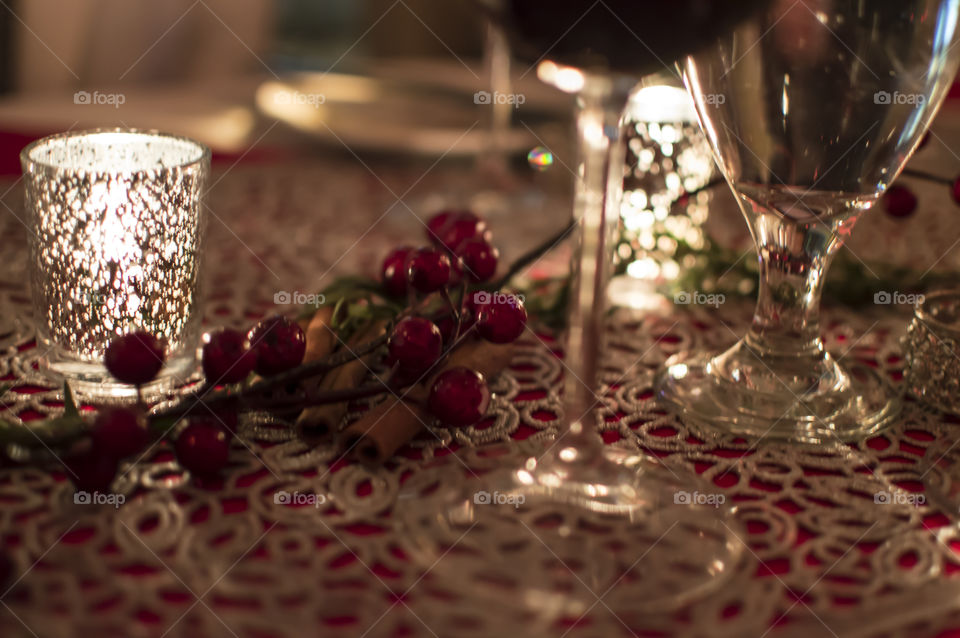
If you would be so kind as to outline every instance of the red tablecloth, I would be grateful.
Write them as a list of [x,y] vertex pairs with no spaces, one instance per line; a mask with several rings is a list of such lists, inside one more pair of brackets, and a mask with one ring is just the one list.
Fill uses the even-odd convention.
[[[445,587],[410,561],[394,526],[398,495],[422,478],[423,460],[496,441],[546,437],[556,429],[561,365],[547,343],[529,335],[511,373],[498,380],[494,420],[459,432],[437,426],[375,473],[338,459],[332,446],[309,449],[263,418],[246,423],[232,453],[232,464],[222,481],[192,482],[161,446],[114,486],[128,501],[119,509],[76,506],[64,476],[39,470],[0,470],[0,533],[23,578],[5,599],[0,618],[3,635],[41,635],[298,636],[309,627],[331,636],[500,635],[517,631],[479,598]],[[608,415],[602,436],[607,443],[682,459],[740,507],[752,560],[749,580],[676,618],[670,627],[642,635],[746,635],[752,615],[779,626],[768,635],[778,636],[812,612],[829,626],[888,628],[912,636],[960,636],[960,596],[953,608],[939,598],[950,593],[960,565],[960,529],[936,506],[880,506],[873,497],[878,493],[917,494],[922,488],[922,455],[934,442],[954,436],[958,421],[909,403],[903,417],[888,432],[841,450],[761,444],[697,431],[656,407],[650,388],[651,375],[670,354],[686,348],[720,348],[748,323],[752,304],[744,301],[717,310],[689,308],[670,316],[616,316],[612,350],[603,363]],[[333,272],[369,271],[389,247],[420,236],[414,213],[424,213],[431,195],[470,180],[461,170],[424,163],[369,165],[339,160],[254,166],[221,163],[211,195],[208,324],[243,326],[276,308],[272,302],[277,291],[312,291]],[[24,228],[7,214],[0,230],[0,263],[5,263],[0,289],[0,379],[16,380],[16,400],[7,413],[25,418],[58,410],[58,394],[37,375],[22,272]],[[908,316],[895,310],[870,313],[831,309],[824,327],[828,347],[877,366],[898,381],[903,366],[898,343]],[[490,221],[508,255],[550,233],[547,226],[563,224],[563,206]],[[553,635],[627,635],[620,619],[598,607],[582,621],[576,614],[553,626]],[[325,508],[287,508],[273,502],[277,490],[321,492],[330,500]],[[6,134],[0,147],[17,149],[31,138]],[[19,173],[16,159],[1,152],[3,172]],[[21,194],[14,188],[4,200],[15,211]],[[809,636],[824,633],[822,625],[811,625]]]

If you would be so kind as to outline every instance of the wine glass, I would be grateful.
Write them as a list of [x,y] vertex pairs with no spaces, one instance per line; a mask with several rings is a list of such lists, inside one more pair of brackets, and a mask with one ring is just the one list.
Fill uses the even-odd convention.
[[[631,91],[643,76],[658,70],[734,25],[766,1],[676,0],[670,3],[644,3],[631,0],[556,3],[545,0],[487,0],[482,3],[489,15],[504,28],[516,58],[537,68],[538,78],[576,97],[577,160],[573,217],[579,221],[578,247],[574,261],[565,359],[564,416],[560,434],[545,447],[529,453],[491,452],[477,471],[461,458],[471,479],[454,486],[442,485],[428,499],[410,496],[401,511],[410,548],[431,570],[478,587],[481,582],[497,582],[505,595],[535,606],[554,595],[565,601],[586,589],[586,596],[626,580],[639,586],[633,609],[666,609],[705,592],[730,573],[742,554],[735,523],[692,473],[642,455],[604,445],[596,431],[594,411],[603,404],[597,383],[604,313],[605,290],[611,263],[612,238],[618,221],[625,155],[620,121]],[[583,569],[572,584],[565,576],[575,562]],[[623,560],[613,557],[613,547],[629,548]]]
[[893,3],[852,0],[778,0],[712,46],[685,59],[684,78],[720,168],[737,197],[756,244],[760,277],[758,301],[749,332],[735,346],[717,355],[680,354],[668,362],[658,378],[657,396],[687,421],[742,435],[816,443],[858,438],[883,428],[899,411],[899,399],[875,369],[842,361],[827,352],[820,335],[819,303],[826,270],[858,220],[896,178],[918,144],[942,102],[960,63],[957,26],[960,3],[956,0],[912,0]]

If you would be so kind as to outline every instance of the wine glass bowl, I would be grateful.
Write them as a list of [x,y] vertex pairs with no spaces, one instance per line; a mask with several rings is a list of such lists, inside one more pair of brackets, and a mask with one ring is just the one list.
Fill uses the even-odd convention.
[[898,412],[899,400],[878,372],[827,353],[820,335],[819,303],[826,270],[857,222],[901,171],[938,110],[960,63],[957,26],[960,3],[956,0],[912,0],[908,2],[864,4],[855,0],[778,0],[710,47],[685,59],[684,78],[719,166],[736,195],[756,245],[760,277],[757,307],[748,334],[732,348],[716,356],[680,355],[669,361],[658,379],[658,397],[687,420],[744,435],[810,442],[862,437],[885,426]]

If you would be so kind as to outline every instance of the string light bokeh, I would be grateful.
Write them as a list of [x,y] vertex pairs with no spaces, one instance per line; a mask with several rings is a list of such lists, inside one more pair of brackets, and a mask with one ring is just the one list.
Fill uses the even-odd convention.
[[627,156],[621,214],[621,232],[616,249],[617,272],[623,274],[612,283],[611,295],[616,303],[636,307],[648,307],[654,291],[677,279],[683,269],[692,267],[697,257],[690,253],[680,255],[678,249],[681,243],[697,252],[705,247],[704,224],[707,218],[710,193],[704,192],[688,195],[708,184],[715,173],[715,167],[708,143],[699,128],[692,103],[686,91],[678,85],[663,84],[639,88],[632,94],[626,113]]

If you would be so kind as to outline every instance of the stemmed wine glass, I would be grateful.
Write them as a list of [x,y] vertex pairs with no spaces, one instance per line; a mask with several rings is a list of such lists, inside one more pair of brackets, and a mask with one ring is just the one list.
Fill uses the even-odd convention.
[[884,427],[899,411],[899,401],[883,378],[870,367],[842,362],[825,350],[818,320],[820,296],[827,268],[858,220],[895,179],[919,143],[944,98],[960,62],[958,30],[959,0],[906,0],[898,2],[863,2],[859,0],[778,0],[711,46],[685,59],[684,78],[720,168],[737,197],[756,244],[760,277],[758,301],[749,333],[728,351],[714,355],[681,354],[668,362],[658,379],[657,395],[686,420],[743,435],[817,443],[858,438]]
[[[524,455],[490,453],[472,479],[453,487],[445,485],[426,503],[409,495],[400,513],[407,527],[404,536],[430,570],[477,585],[481,581],[499,583],[508,596],[523,597],[532,591],[539,606],[547,593],[569,598],[571,582],[559,582],[575,562],[584,567],[584,576],[575,580],[596,592],[621,581],[642,582],[632,607],[661,610],[705,591],[731,570],[742,552],[728,509],[699,501],[706,491],[692,473],[604,444],[595,431],[595,411],[603,403],[597,386],[606,285],[611,261],[612,238],[618,221],[625,151],[621,135],[621,118],[631,91],[643,76],[659,70],[724,32],[767,2],[763,0],[680,0],[658,3],[612,0],[601,3],[536,0],[484,0],[481,4],[506,33],[515,57],[537,68],[538,78],[576,97],[577,154],[574,215],[579,222],[578,247],[574,265],[565,360],[564,415],[560,434],[543,449]],[[629,548],[622,565],[612,558],[615,546]],[[628,578],[625,573],[639,567],[643,575]],[[512,581],[514,592],[502,583]]]

